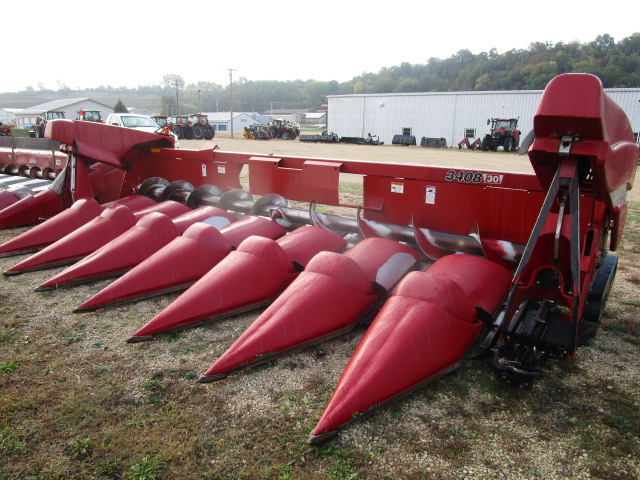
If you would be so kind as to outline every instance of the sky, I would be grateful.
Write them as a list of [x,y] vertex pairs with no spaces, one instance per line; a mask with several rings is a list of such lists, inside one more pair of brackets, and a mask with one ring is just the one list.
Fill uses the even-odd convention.
[[0,92],[18,92],[30,87],[82,89],[101,86],[130,87],[161,84],[164,74],[178,74],[189,84],[205,81],[228,86],[230,68],[234,79],[346,81],[365,72],[373,72],[402,63],[423,64],[433,57],[445,60],[463,48],[475,54],[495,48],[500,54],[513,49],[526,49],[531,42],[590,42],[599,35],[608,34],[618,41],[640,31],[637,15],[637,0],[621,0],[605,4],[598,11],[583,0],[502,2],[405,0],[401,2],[321,1],[270,2],[249,0],[233,1],[64,0],[52,1],[32,0],[3,4],[0,32],[3,48],[3,67],[0,71]]

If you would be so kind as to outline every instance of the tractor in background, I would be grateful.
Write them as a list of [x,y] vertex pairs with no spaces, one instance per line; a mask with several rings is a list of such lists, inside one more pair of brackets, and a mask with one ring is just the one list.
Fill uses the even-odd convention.
[[272,138],[281,138],[285,140],[294,140],[298,136],[300,132],[297,126],[292,123],[291,122],[279,119],[274,119],[269,122],[266,126],[268,129]]
[[162,133],[166,135],[172,132],[172,123],[171,118],[165,115],[155,115],[150,117],[157,123],[160,128]]
[[183,139],[183,138],[188,140],[193,138],[193,125],[189,116],[187,115],[178,115],[172,118],[172,131],[179,139]]
[[505,152],[511,152],[517,150],[519,147],[521,132],[517,127],[519,119],[515,118],[508,119],[496,118],[487,119],[487,125],[491,125],[491,132],[482,139],[482,150],[485,151],[491,150],[496,151],[498,147],[503,147]]
[[197,140],[201,139],[210,140],[215,137],[215,130],[212,125],[208,120],[208,116],[206,114],[198,113],[188,115],[191,126],[192,137]]
[[32,130],[30,130],[29,135],[31,137],[40,138],[44,138],[44,135],[46,124],[49,120],[60,119],[65,119],[64,111],[51,111],[47,111],[38,116],[36,123],[32,126]]
[[98,110],[86,110],[81,108],[80,110],[76,112],[77,114],[76,120],[88,121],[100,123],[105,123],[101,116],[101,112]]

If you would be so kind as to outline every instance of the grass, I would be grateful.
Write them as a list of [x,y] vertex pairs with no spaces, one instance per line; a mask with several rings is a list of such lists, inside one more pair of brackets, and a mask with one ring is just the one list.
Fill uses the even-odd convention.
[[[627,284],[637,289],[640,268],[637,255],[638,221],[630,221],[620,250],[624,276],[618,276],[599,336],[578,351],[576,360],[552,365],[531,392],[517,391],[495,381],[489,364],[465,358],[458,370],[346,429],[330,443],[312,448],[305,441],[323,410],[344,367],[363,331],[237,374],[214,384],[200,385],[195,380],[256,317],[257,313],[236,317],[201,328],[163,336],[145,344],[129,345],[124,340],[174,297],[80,315],[67,313],[84,297],[94,293],[95,287],[37,295],[30,287],[52,275],[49,271],[0,281],[0,480],[117,479],[357,479],[560,478],[629,479],[637,473],[640,454],[640,416],[637,406],[638,380],[638,301],[623,294]],[[0,259],[0,267],[9,268],[16,259]],[[345,193],[362,194],[358,187],[348,184]],[[631,204],[631,214],[638,218],[638,206]]]

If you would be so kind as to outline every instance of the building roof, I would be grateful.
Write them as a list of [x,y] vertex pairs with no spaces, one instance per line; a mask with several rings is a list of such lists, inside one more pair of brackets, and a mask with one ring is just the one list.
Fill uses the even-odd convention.
[[49,101],[23,110],[24,113],[33,112],[40,112],[54,110],[60,110],[66,107],[80,103],[90,101],[97,103],[104,106],[108,108],[113,108],[109,106],[86,97],[83,98],[63,99]]
[[305,114],[305,118],[310,119],[319,119],[327,115],[327,114],[326,110],[325,112],[310,112]]

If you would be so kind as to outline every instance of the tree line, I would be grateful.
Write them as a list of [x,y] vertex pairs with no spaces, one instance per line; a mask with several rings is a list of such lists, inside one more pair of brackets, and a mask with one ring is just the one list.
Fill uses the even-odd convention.
[[[166,74],[158,85],[140,86],[133,89],[102,86],[84,91],[84,96],[117,95],[159,95],[161,99],[159,109],[161,114],[189,113],[197,111],[215,112],[228,110],[265,113],[273,110],[301,108],[315,110],[325,104],[327,95],[381,93],[434,92],[439,91],[542,90],[554,76],[569,72],[586,72],[599,76],[605,88],[619,87],[628,88],[640,86],[640,33],[636,33],[617,42],[608,34],[598,35],[593,41],[585,43],[573,42],[567,43],[533,42],[525,49],[513,49],[501,54],[495,49],[475,54],[465,48],[447,59],[429,58],[425,64],[404,63],[382,69],[376,73],[366,72],[345,82],[306,80],[251,80],[241,77],[233,83],[231,92],[229,86],[203,81],[187,85],[179,74]],[[37,92],[30,86],[26,92],[47,93],[41,87]]]

